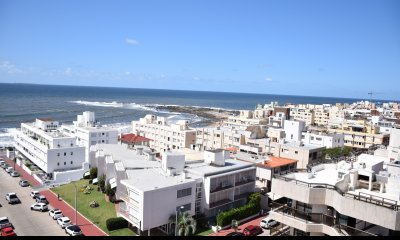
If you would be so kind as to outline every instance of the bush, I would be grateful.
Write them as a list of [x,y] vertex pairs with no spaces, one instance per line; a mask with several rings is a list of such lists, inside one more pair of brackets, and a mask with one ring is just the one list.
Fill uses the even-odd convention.
[[98,178],[98,185],[100,189],[104,194],[105,190],[105,183],[106,177],[104,174],[102,175]]
[[259,213],[261,208],[260,207],[260,203],[261,197],[260,193],[252,193],[248,198],[248,203],[245,205],[238,208],[230,209],[229,211],[221,212],[217,217],[217,225],[222,227],[231,224],[232,220],[239,220],[244,219],[251,216]]
[[91,168],[90,171],[90,178],[92,179],[97,178],[97,167],[93,167],[95,168]]
[[109,231],[120,229],[128,227],[128,223],[125,219],[121,217],[116,217],[118,218],[110,218],[106,220],[106,226]]
[[110,184],[108,183],[107,183],[105,188],[105,192],[107,196],[111,197],[110,198],[114,196],[115,195],[115,191],[112,189]]

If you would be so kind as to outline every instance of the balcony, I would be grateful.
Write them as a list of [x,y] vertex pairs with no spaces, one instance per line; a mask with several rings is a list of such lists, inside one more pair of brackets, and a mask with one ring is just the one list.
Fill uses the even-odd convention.
[[136,218],[128,212],[126,208],[126,204],[122,202],[118,204],[118,208],[119,208],[117,212],[120,216],[124,217],[124,218],[135,226],[138,227],[140,227],[140,220]]
[[121,192],[117,192],[117,194],[119,197],[119,199],[123,200],[125,203],[135,205],[133,206],[139,207],[139,202],[135,200],[126,194]]
[[234,196],[235,202],[237,200],[246,198],[247,200],[247,198],[251,193],[252,192],[249,192],[240,194]]
[[275,220],[284,223],[284,224],[301,230],[305,232],[321,232],[328,235],[333,236],[377,236],[373,234],[359,229],[338,223],[334,217],[321,213],[309,213],[280,204],[274,203],[272,207],[273,208],[270,213],[270,217]]
[[233,201],[230,199],[224,199],[214,202],[210,203],[209,206],[210,210],[212,208],[214,208],[224,205],[228,203],[230,203]]
[[214,193],[226,190],[233,188],[233,185],[231,184],[227,185],[223,185],[225,186],[220,185],[210,190],[210,193]]

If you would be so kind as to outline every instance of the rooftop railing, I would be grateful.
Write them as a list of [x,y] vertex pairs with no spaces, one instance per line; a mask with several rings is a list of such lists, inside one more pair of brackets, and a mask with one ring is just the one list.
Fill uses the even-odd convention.
[[[360,192],[357,194],[350,193],[348,192],[344,192],[336,186],[324,183],[310,183],[288,177],[283,176],[290,172],[285,171],[279,174],[273,174],[273,178],[284,180],[286,182],[292,182],[298,185],[303,185],[309,188],[321,188],[330,189],[334,190],[344,197],[352,198],[356,200],[362,201],[394,210],[394,211],[398,211],[400,208],[399,202],[394,200],[366,193]],[[305,169],[297,169],[291,172],[309,172]]]

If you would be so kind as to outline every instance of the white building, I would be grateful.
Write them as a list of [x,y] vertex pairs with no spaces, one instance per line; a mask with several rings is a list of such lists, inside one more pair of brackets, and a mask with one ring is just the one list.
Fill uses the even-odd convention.
[[389,146],[387,147],[388,151],[388,157],[392,160],[400,160],[400,129],[398,129],[392,128],[391,130],[389,142]]
[[132,121],[132,126],[133,132],[137,135],[151,139],[150,143],[150,147],[154,149],[159,152],[164,152],[168,150],[179,150],[185,148],[189,148],[194,149],[196,142],[196,130],[190,129],[188,125],[189,125],[189,121],[185,120],[180,120],[175,124],[167,124],[167,118],[153,115],[147,115],[138,121]]
[[59,122],[51,119],[47,119],[41,118],[32,123],[21,123],[21,128],[15,135],[15,149],[26,158],[36,165],[47,174],[51,174],[53,182],[64,182],[69,180],[76,180],[82,178],[84,172],[88,170],[88,165],[85,161],[85,148],[76,145],[74,137],[67,136],[59,131]]
[[314,166],[309,173],[300,171],[277,176],[273,176],[271,193],[287,198],[287,206],[274,203],[269,217],[289,227],[290,235],[302,236],[306,235],[317,236],[343,236],[394,235],[398,235],[400,228],[400,213],[399,209],[400,191],[400,164],[388,163],[389,159],[383,160],[372,155],[368,157],[362,157],[356,162],[352,163],[340,162],[336,164],[322,164]]
[[318,146],[322,146],[328,148],[344,147],[344,134],[336,134],[332,133],[328,134],[324,134],[320,132],[316,133],[308,132],[302,132],[301,141],[302,143],[306,144],[310,144]]
[[305,122],[301,121],[285,120],[284,124],[285,138],[288,141],[300,141],[302,136],[302,133],[305,129]]
[[221,150],[205,151],[202,161],[185,161],[185,155],[181,153],[168,151],[162,153],[162,160],[155,158],[153,153],[141,147],[128,148],[124,145],[112,144],[105,145],[101,144],[92,147],[91,157],[98,163],[99,173],[106,173],[108,182],[114,183],[112,187],[116,187],[116,197],[124,202],[119,203],[117,215],[125,218],[128,222],[142,231],[154,228],[159,228],[168,233],[174,232],[174,224],[170,221],[181,207],[191,215],[204,213],[208,216],[215,216],[218,212],[245,204],[247,196],[254,191],[256,169],[254,164],[228,159],[228,152]]
[[69,136],[75,137],[77,145],[85,147],[85,158],[88,163],[89,159],[90,146],[102,143],[103,144],[114,144],[118,143],[118,130],[114,128],[106,127],[99,125],[96,120],[94,112],[85,111],[82,115],[77,115],[77,121],[73,121],[73,125],[65,125],[65,124],[61,126],[61,131]]

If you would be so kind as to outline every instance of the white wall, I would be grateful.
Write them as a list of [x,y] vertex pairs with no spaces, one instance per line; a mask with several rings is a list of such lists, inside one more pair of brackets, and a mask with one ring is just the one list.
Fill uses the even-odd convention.
[[305,127],[305,123],[300,121],[297,121],[285,120],[284,124],[285,138],[288,141],[300,141],[301,139],[301,133],[304,129]]

